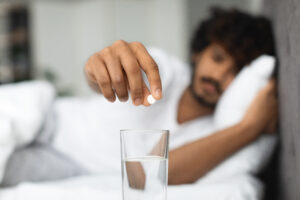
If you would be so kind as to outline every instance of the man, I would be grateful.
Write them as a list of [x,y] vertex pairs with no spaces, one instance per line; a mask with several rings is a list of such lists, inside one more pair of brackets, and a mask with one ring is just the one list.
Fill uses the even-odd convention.
[[[197,119],[203,119],[207,116],[211,116],[220,97],[240,70],[243,67],[262,54],[274,55],[274,47],[271,26],[268,20],[262,17],[254,17],[236,10],[229,10],[213,9],[211,17],[202,22],[196,31],[192,40],[191,45],[192,77],[188,85],[184,85],[183,81],[184,88],[181,92],[176,107],[171,108],[176,111],[176,120],[179,127],[193,122]],[[155,63],[160,61],[139,42],[128,42],[120,40],[92,55],[85,65],[85,73],[89,84],[96,92],[101,92],[108,101],[115,102],[117,97],[122,102],[127,101],[129,92],[134,105],[138,106],[142,105],[149,106],[147,98],[150,94],[157,100],[157,104],[164,102],[166,110],[168,109],[168,101],[164,101],[164,97],[175,91],[169,87],[163,91],[164,85],[160,74],[164,71],[179,73],[183,71],[176,71],[171,62],[169,66]],[[265,88],[260,91],[241,122],[229,128],[214,133],[208,136],[189,142],[170,151],[169,158],[169,184],[181,184],[194,182],[228,157],[256,139],[263,133],[276,131],[277,105],[275,94],[275,83],[272,79]],[[149,91],[144,81],[141,71],[145,71],[150,87]],[[180,87],[181,82],[179,77],[176,82],[176,87]],[[185,74],[179,74],[173,76],[185,76]],[[178,61],[174,65],[180,65]],[[148,112],[144,108],[142,112]]]

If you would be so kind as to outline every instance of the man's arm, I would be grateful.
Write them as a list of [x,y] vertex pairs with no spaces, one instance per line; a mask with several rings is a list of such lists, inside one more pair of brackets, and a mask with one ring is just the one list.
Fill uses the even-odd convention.
[[252,141],[256,139],[256,131],[247,126],[242,123],[231,127],[204,138],[185,145],[174,150],[170,152],[169,157],[169,184],[179,184],[190,183],[194,182],[199,178],[205,174],[229,156],[246,145]]
[[[195,141],[175,149],[169,153],[169,184],[181,184],[194,182],[216,166],[228,157],[256,139],[260,136],[262,132],[268,131],[273,132],[277,126],[273,121],[277,115],[277,102],[274,94],[275,86],[274,80],[269,83],[262,91],[261,90],[251,105],[242,121],[236,125],[217,132],[207,137]],[[274,124],[273,125],[270,130],[270,124]]]

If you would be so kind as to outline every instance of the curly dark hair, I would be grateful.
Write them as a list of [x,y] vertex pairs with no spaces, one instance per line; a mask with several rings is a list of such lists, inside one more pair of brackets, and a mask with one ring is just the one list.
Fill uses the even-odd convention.
[[239,69],[248,64],[254,59],[260,55],[264,54],[275,55],[275,46],[272,31],[272,26],[270,20],[261,16],[253,16],[235,9],[226,10],[221,8],[213,7],[211,10],[211,16],[202,22],[197,29],[191,41],[191,53],[201,53],[209,44],[215,43],[220,45],[234,58],[235,64]]

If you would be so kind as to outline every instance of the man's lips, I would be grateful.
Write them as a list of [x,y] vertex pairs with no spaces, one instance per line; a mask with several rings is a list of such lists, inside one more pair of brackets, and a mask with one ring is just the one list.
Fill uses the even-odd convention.
[[205,82],[202,82],[203,87],[205,91],[205,93],[210,94],[211,95],[216,93],[217,92],[215,86],[213,84]]

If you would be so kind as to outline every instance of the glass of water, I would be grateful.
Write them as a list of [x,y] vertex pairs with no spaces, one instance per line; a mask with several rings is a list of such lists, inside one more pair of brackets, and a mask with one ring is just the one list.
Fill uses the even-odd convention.
[[166,200],[167,196],[168,170],[168,157],[169,135],[169,131],[165,130],[121,130],[121,141],[122,175],[123,196],[123,200]]

